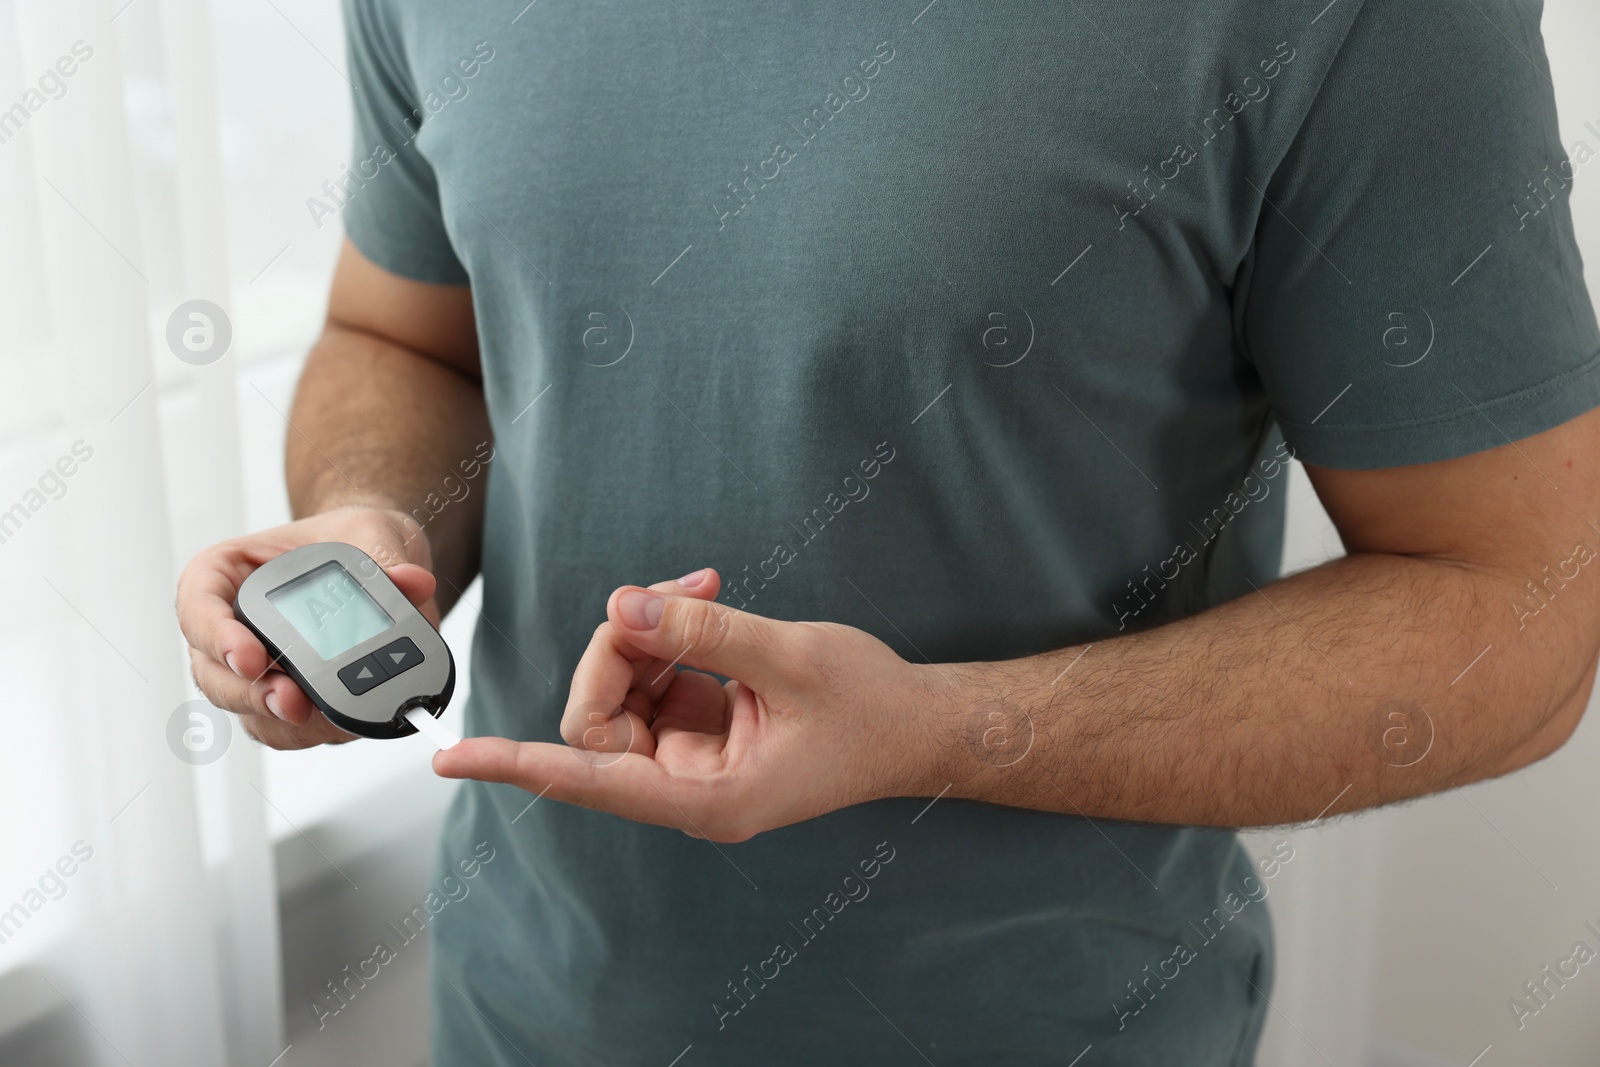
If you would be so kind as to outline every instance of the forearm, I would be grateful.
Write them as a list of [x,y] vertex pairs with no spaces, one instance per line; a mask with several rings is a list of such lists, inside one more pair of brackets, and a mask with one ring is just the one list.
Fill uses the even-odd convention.
[[431,551],[431,567],[440,580],[438,602],[445,612],[478,571],[488,457],[492,456],[492,442],[481,384],[441,362],[365,332],[331,323],[307,360],[295,398],[287,440],[286,466],[290,503],[296,519],[346,505],[374,506],[402,514],[406,537],[423,539]]
[[949,795],[1009,805],[1148,822],[1239,826],[1281,823],[1381,804],[1508,772],[1555,750],[1581,715],[1594,677],[1596,650],[1583,627],[1565,625],[1561,615],[1585,610],[1600,582],[1582,574],[1532,622],[1517,614],[1538,604],[1516,579],[1452,563],[1372,552],[1344,557],[1191,618],[1135,634],[1018,660],[928,668],[926,689],[941,753],[923,771],[917,790],[931,796],[949,783]]

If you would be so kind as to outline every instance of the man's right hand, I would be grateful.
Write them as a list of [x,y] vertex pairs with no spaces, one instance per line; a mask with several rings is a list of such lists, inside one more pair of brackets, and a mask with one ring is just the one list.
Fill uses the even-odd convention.
[[[287,674],[274,669],[260,640],[233,616],[232,603],[242,582],[266,561],[302,545],[332,541],[350,543],[373,557],[435,627],[440,621],[435,574],[444,578],[446,606],[470,584],[477,570],[488,457],[482,451],[492,438],[481,383],[472,295],[469,287],[423,283],[388,272],[367,259],[346,238],[332,281],[324,331],[305,359],[286,439],[285,478],[291,510],[305,519],[209,547],[188,564],[178,583],[177,614],[190,649],[194,680],[214,705],[240,714],[245,732],[273,748],[293,749],[354,739],[331,724]],[[427,505],[427,534],[404,512],[376,506],[397,501]],[[334,502],[353,502],[352,489],[366,506],[328,507]]]
[[256,568],[287,551],[308,544],[333,541],[353,544],[379,562],[403,594],[437,627],[440,622],[430,548],[426,535],[400,512],[368,507],[343,507],[210,547],[189,562],[178,581],[177,616],[188,644],[195,681],[213,705],[239,714],[247,734],[275,749],[297,749],[355,739],[329,722],[288,675],[276,669],[259,639],[233,615],[232,604],[239,587]]

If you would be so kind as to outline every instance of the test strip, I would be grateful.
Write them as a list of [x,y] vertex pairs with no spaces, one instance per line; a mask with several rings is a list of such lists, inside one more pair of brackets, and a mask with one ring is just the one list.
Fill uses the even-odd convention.
[[420,707],[414,707],[404,712],[404,717],[422,734],[435,744],[441,750],[452,747],[461,740],[425,709]]

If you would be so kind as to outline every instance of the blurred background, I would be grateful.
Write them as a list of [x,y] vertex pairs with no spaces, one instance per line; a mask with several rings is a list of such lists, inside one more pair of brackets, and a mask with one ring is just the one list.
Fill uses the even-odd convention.
[[[198,704],[171,609],[176,575],[192,553],[219,539],[287,520],[280,464],[293,382],[322,320],[328,277],[342,236],[337,213],[323,213],[349,156],[349,100],[338,6],[323,0],[0,0],[0,606],[0,678],[13,687],[0,710],[0,1064],[35,1065],[420,1065],[427,1062],[426,937],[412,943],[330,1015],[330,991],[428,891],[436,832],[453,786],[431,775],[428,742],[416,737],[292,753],[266,751]],[[1270,892],[1281,955],[1262,1065],[1362,1067],[1600,1063],[1600,967],[1587,967],[1534,1002],[1524,989],[1584,942],[1599,949],[1600,853],[1594,838],[1600,799],[1600,716],[1591,715],[1559,754],[1514,776],[1364,815],[1248,836],[1261,853],[1288,839],[1295,855]],[[1600,9],[1593,0],[1547,0],[1543,26],[1567,151],[1582,164],[1569,195],[1593,292],[1600,296]],[[1299,468],[1292,479],[1285,569],[1303,569],[1342,551]],[[477,587],[445,624],[445,636],[466,667]],[[1539,1010],[1518,1020],[1511,997]],[[459,730],[460,689],[446,721]]]

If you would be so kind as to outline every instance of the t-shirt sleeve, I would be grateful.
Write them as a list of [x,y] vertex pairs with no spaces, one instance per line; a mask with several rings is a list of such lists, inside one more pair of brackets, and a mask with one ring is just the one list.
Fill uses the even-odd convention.
[[1264,196],[1253,246],[1234,290],[1236,331],[1264,386],[1284,435],[1301,459],[1318,466],[1363,469],[1432,462],[1488,449],[1546,430],[1600,405],[1600,340],[1568,209],[1574,178],[1600,181],[1600,136],[1562,147],[1536,4],[1507,0],[1366,0],[1271,180],[1252,179]]
[[350,186],[342,217],[348,237],[363,255],[387,271],[416,280],[440,284],[465,284],[470,280],[450,242],[441,209],[438,181],[432,166],[419,149],[416,134],[426,113],[418,102],[401,37],[384,0],[343,0],[349,71],[352,85],[354,134]]

